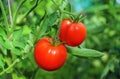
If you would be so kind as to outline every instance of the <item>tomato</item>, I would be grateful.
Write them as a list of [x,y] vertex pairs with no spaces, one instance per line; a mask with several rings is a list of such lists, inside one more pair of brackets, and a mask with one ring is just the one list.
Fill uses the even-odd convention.
[[34,52],[34,56],[35,60],[39,67],[43,69],[48,71],[52,71],[60,68],[61,67],[62,67],[66,60],[67,55],[67,51],[64,45],[62,44],[55,46],[54,46],[51,44],[52,40],[48,38],[42,38],[42,39],[38,41],[35,47]]
[[78,46],[79,45],[85,40],[86,36],[86,28],[83,23],[79,22],[71,22],[70,19],[66,19],[62,21],[60,25],[59,35],[59,39],[65,43],[70,46]]

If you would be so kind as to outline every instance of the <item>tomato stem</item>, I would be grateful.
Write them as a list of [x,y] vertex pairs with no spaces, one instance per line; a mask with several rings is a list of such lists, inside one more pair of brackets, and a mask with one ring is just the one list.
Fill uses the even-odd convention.
[[77,15],[70,12],[64,10],[61,12],[74,16]]
[[63,42],[62,42],[57,38],[53,39],[52,38],[52,42],[49,38],[49,42],[50,42],[52,46],[57,46],[61,44],[63,44]]
[[82,13],[81,13],[78,15],[77,16],[74,20],[74,22],[79,22],[86,18],[86,17],[87,16]]
[[80,18],[79,21],[79,22],[85,19],[87,16],[84,16]]
[[75,17],[74,22],[78,22],[79,20],[83,15],[81,13],[79,14]]

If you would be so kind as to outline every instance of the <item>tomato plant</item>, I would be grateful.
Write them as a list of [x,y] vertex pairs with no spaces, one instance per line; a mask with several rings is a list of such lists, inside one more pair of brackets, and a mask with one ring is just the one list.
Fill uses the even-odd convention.
[[[119,31],[120,31],[119,27],[120,23],[119,14],[119,6],[114,3],[116,1],[110,0],[111,1],[98,0],[97,1],[93,0],[93,6],[88,8],[84,8],[87,10],[76,12],[76,9],[74,9],[74,5],[78,7],[77,5],[83,4],[87,5],[84,0],[75,1],[73,0],[0,0],[0,16],[1,14],[0,21],[0,79],[56,79],[54,78],[61,79],[72,79],[76,78],[87,79],[91,78],[92,79],[99,79],[102,72],[101,79],[111,78],[113,79],[119,77],[119,68],[120,70],[119,64],[120,60],[119,53],[120,42],[119,41]],[[68,43],[73,45],[78,43],[78,39],[77,35],[84,36],[84,34],[79,34],[79,32],[74,30],[74,28],[79,27],[80,22],[72,21],[69,19],[64,20],[66,21],[61,22],[63,18],[70,18],[77,20],[77,16],[82,19],[82,18],[86,13],[88,17],[83,20],[86,26],[87,30],[87,38],[82,48],[78,47],[73,47],[66,45]],[[45,39],[42,37],[50,37],[58,39],[59,36],[61,36],[60,42],[66,42],[65,47],[63,44],[55,45],[56,41],[46,38]],[[104,51],[107,55],[101,59],[99,58],[104,55],[104,54],[96,50]],[[43,70],[51,71],[58,70],[54,72],[47,72]],[[59,27],[61,35],[58,36]],[[101,5],[97,5],[98,1],[100,1]],[[61,28],[59,26],[60,22],[61,24]],[[113,77],[109,76],[110,73]],[[83,16],[79,16],[81,13]],[[38,51],[34,51],[34,49],[37,50]],[[67,56],[67,61],[65,60]],[[65,61],[67,63],[64,65]],[[73,3],[75,2],[80,4]],[[100,57],[97,59],[95,58]],[[115,20],[110,20],[113,19]],[[76,41],[77,38],[77,43]]]
[[62,21],[60,27],[59,37],[61,41],[65,42],[67,45],[72,46],[77,46],[81,44],[85,39],[86,35],[86,28],[83,23],[79,22],[71,22],[71,20],[70,19],[66,19]]
[[44,38],[40,40],[39,40],[36,45],[34,52],[34,56],[37,64],[38,64],[38,66],[48,71],[50,71],[58,69],[61,67],[62,67],[66,60],[67,54],[67,52],[65,46],[61,44],[56,46],[54,46],[51,44],[52,40],[48,38]]

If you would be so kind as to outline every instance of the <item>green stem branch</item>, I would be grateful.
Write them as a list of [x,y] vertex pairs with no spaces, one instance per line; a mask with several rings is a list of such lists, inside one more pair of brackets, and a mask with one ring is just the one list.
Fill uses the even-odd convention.
[[10,66],[1,72],[0,71],[0,75],[2,75],[10,69],[17,63],[20,62],[20,59],[17,58]]
[[70,15],[75,16],[76,14],[71,13],[67,11],[62,10],[64,11],[62,12]]
[[16,18],[19,11],[22,6],[27,0],[22,0],[19,5],[16,11],[15,12],[13,19],[13,26],[12,24],[13,28],[15,24],[16,26]]
[[81,17],[79,20],[79,22],[85,19],[87,16],[83,16],[85,17]]
[[29,15],[30,12],[34,10],[37,6],[39,2],[39,0],[36,0],[35,4],[32,6],[32,8],[27,11],[24,15],[22,19],[22,20],[28,15]]
[[7,30],[7,34],[9,34],[9,26],[6,14],[2,1],[0,0],[0,4],[3,16],[5,24],[6,30]]
[[9,11],[10,23],[11,27],[13,24],[13,20],[12,16],[11,7],[10,0],[8,0],[8,5]]

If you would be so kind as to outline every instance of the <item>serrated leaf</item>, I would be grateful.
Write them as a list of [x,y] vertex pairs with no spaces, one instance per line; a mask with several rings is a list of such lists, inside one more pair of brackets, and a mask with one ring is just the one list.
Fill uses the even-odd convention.
[[100,57],[104,55],[104,54],[98,51],[91,49],[81,48],[75,47],[71,47],[67,46],[68,52],[74,55],[74,56],[81,57]]

